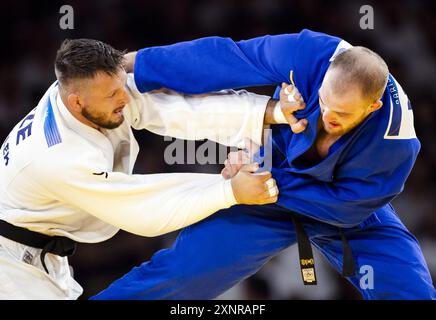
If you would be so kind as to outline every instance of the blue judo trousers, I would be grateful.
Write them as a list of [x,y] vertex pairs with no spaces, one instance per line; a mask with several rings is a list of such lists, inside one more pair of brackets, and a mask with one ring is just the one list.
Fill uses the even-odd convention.
[[[149,261],[134,269],[92,299],[211,299],[253,274],[279,252],[297,242],[293,216],[297,216],[310,241],[339,272],[343,270],[344,235],[351,250],[356,272],[346,278],[361,292],[364,299],[436,299],[436,294],[429,271],[417,240],[402,223],[390,203],[402,190],[420,149],[420,144],[414,131],[412,105],[399,83],[390,74],[386,89],[382,97],[383,107],[374,112],[355,128],[343,136],[331,146],[326,157],[316,163],[304,162],[304,155],[314,144],[320,112],[318,92],[330,63],[351,45],[336,37],[304,29],[301,33],[262,37],[236,42],[228,38],[212,37],[166,46],[141,49],[137,54],[134,71],[136,86],[142,92],[164,87],[187,93],[201,93],[224,89],[261,85],[279,85],[283,82],[289,82],[289,73],[293,72],[295,82],[306,103],[306,108],[296,112],[296,118],[307,118],[308,126],[303,133],[293,134],[288,125],[272,126],[271,171],[280,191],[277,203],[272,205],[254,206],[239,205],[218,212],[198,223],[182,230],[172,247],[158,252]],[[360,285],[363,275],[360,270],[373,269],[373,287]]]
[[[220,211],[205,220],[182,230],[172,247],[158,252],[149,261],[134,269],[92,299],[212,299],[229,289],[240,281],[252,275],[282,250],[296,243],[295,229],[288,210],[275,205],[251,206],[240,205]],[[399,220],[391,207],[388,205],[381,209],[364,225],[346,230],[345,235],[352,249],[357,267],[356,275],[347,279],[359,290],[365,299],[436,299],[435,291],[418,242]],[[335,269],[342,272],[342,244],[338,228],[306,219],[302,223],[312,243],[327,259]],[[360,273],[362,266],[371,266],[373,270],[373,288],[360,287],[360,279],[364,274]]]

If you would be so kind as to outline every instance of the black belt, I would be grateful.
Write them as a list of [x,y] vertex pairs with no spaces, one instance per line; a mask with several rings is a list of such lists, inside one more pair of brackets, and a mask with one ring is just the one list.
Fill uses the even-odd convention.
[[40,257],[43,266],[46,272],[49,273],[44,260],[46,253],[51,253],[63,257],[73,255],[76,249],[76,242],[66,237],[58,236],[49,236],[20,227],[15,226],[5,221],[0,220],[0,235],[8,239],[30,247],[42,249]]
[[[297,217],[293,213],[292,218],[296,232],[299,253],[299,257],[300,267],[302,277],[304,285],[316,285],[317,283],[315,265],[315,261],[313,255],[312,247],[309,239],[301,223]],[[350,277],[355,275],[355,265],[354,260],[351,249],[342,229],[339,229],[342,242],[343,246],[343,264],[342,275],[346,277]]]

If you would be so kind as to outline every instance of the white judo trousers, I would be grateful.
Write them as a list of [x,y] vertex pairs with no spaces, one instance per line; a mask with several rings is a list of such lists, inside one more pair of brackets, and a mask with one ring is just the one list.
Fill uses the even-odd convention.
[[83,292],[82,288],[74,279],[71,274],[67,258],[51,254],[45,255],[45,262],[49,273],[48,275],[44,269],[40,260],[41,249],[34,248],[23,245],[0,236],[0,299],[10,299],[19,300],[30,299],[37,300],[60,299],[77,299]]
[[[145,129],[160,135],[190,140],[209,139],[228,146],[244,147],[245,137],[261,145],[265,109],[269,97],[241,91],[228,91],[207,95],[184,95],[169,91],[140,94],[136,87],[133,75],[129,73],[127,84],[130,100],[124,111],[125,121],[119,128],[100,132],[85,125],[74,118],[62,102],[58,93],[57,82],[52,85],[38,104],[11,132],[2,145],[0,163],[0,219],[13,225],[51,236],[64,236],[81,243],[94,243],[108,240],[121,229],[142,236],[156,236],[180,229],[203,219],[217,211],[236,204],[230,181],[217,174],[185,173],[131,174],[139,149],[131,129]],[[40,259],[41,249],[31,248],[0,236],[0,299],[75,299],[81,295],[83,288],[72,278],[67,258],[48,253],[45,257],[48,273],[43,268]]]

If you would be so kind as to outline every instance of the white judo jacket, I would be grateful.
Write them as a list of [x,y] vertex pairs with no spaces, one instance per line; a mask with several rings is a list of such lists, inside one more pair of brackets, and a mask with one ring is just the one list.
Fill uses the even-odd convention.
[[210,139],[229,146],[242,146],[244,138],[250,138],[260,145],[265,108],[269,97],[241,91],[228,91],[209,95],[184,95],[173,92],[140,93],[135,86],[133,74],[129,74],[127,84],[130,101],[124,109],[125,121],[118,128],[101,132],[85,125],[72,116],[61,100],[56,81],[48,90],[38,104],[12,131],[2,145],[0,163],[0,218],[12,224],[45,234],[65,236],[79,242],[95,243],[109,239],[120,229],[142,236],[156,236],[182,228],[207,217],[218,210],[232,206],[236,203],[229,180],[224,180],[220,174],[180,173],[146,174],[131,174],[139,149],[131,129],[145,129],[157,134],[191,140]]
[[[269,97],[252,94],[244,91],[233,91],[221,92],[210,95],[186,96],[171,91],[140,94],[135,85],[133,75],[129,74],[127,84],[130,102],[124,109],[125,121],[118,128],[101,132],[83,124],[73,117],[59,97],[57,82],[50,87],[34,110],[16,125],[2,145],[0,155],[0,218],[14,225],[52,236],[65,236],[79,242],[95,243],[109,239],[120,229],[143,236],[155,236],[176,230],[194,223],[236,203],[229,180],[225,180],[218,174],[176,173],[139,175],[132,172],[139,148],[131,129],[146,129],[157,134],[185,139],[210,139],[226,145],[243,147],[244,138],[250,138],[260,145],[265,108]],[[76,299],[84,291],[72,276],[67,258],[48,253],[45,258],[48,274],[40,262],[41,249],[29,247],[0,236],[0,299]]]

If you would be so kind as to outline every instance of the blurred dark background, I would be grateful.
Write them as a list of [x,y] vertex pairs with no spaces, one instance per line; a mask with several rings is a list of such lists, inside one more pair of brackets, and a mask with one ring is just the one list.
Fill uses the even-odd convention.
[[[2,46],[0,52],[0,143],[4,139],[15,124],[34,107],[54,79],[53,63],[56,51],[63,39],[84,37],[102,40],[119,49],[135,50],[147,46],[162,45],[212,35],[224,36],[239,40],[269,34],[292,33],[307,28],[339,36],[353,44],[367,46],[385,58],[391,71],[410,97],[414,109],[416,130],[422,144],[422,150],[404,191],[393,203],[405,224],[418,237],[434,279],[436,279],[436,181],[436,149],[434,144],[436,113],[436,1],[373,1],[212,0],[208,1],[180,0],[149,1],[145,0],[71,1],[24,1],[2,0],[0,4],[0,30]],[[234,299],[360,299],[359,293],[326,264],[317,253],[319,282],[317,287],[303,287],[299,274],[296,248],[290,248],[267,264],[259,273],[243,282],[220,297]],[[85,289],[82,299],[88,298],[137,265],[149,259],[154,252],[170,245],[177,233],[154,238],[143,238],[120,231],[115,237],[103,243],[80,245],[76,254],[70,261],[75,271],[75,276]],[[163,152],[168,143],[163,138],[146,132],[135,132],[142,148],[135,170],[138,173],[173,172],[180,171],[220,172],[221,166],[203,165],[181,165],[169,166],[164,163]],[[359,27],[360,7],[368,4],[373,7],[375,15],[374,30],[363,30]],[[60,7],[66,3],[74,8],[74,30],[62,30],[59,25]],[[272,88],[254,88],[257,93],[272,94]]]

